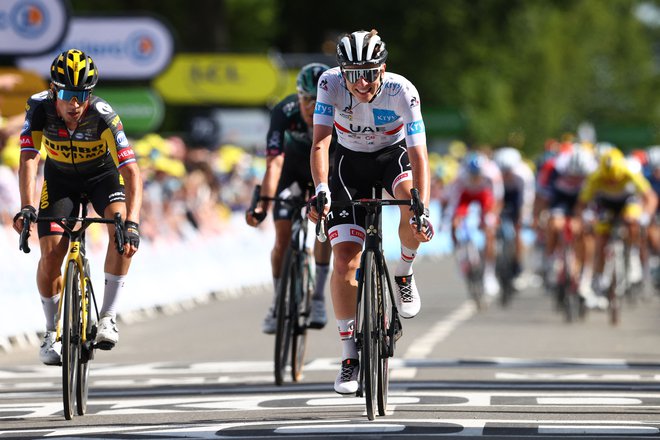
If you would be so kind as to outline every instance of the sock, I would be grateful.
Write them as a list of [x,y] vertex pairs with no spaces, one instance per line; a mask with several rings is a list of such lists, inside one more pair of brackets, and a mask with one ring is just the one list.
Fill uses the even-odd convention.
[[356,345],[353,337],[354,325],[354,319],[346,319],[344,320],[337,320],[337,323],[341,341],[342,341],[342,360],[349,359],[357,359],[358,355]]
[[315,268],[315,272],[316,282],[315,291],[312,298],[314,300],[324,300],[325,285],[328,277],[329,271],[329,264],[323,264],[317,263]]
[[280,278],[273,277],[273,295],[271,307],[272,310],[275,310],[277,302],[279,287],[280,282]]
[[45,317],[46,317],[46,331],[56,331],[56,326],[55,319],[58,312],[59,301],[60,295],[56,295],[49,298],[41,296],[41,302]]
[[109,273],[105,273],[105,288],[104,292],[103,303],[100,314],[101,316],[108,315],[115,317],[116,315],[116,299],[121,290],[123,290],[125,282],[124,282],[126,275],[114,275]]
[[396,267],[394,274],[396,276],[407,276],[413,274],[412,268],[413,262],[415,258],[417,253],[417,249],[411,249],[401,245],[401,254],[400,259]]

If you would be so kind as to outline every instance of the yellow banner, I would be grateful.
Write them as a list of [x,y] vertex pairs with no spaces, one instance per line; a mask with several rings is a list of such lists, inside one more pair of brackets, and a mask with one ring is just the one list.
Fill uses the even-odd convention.
[[28,98],[32,95],[46,89],[48,84],[35,73],[21,70],[14,68],[2,67],[0,71],[0,115],[6,117],[16,115],[25,112],[25,106]]
[[272,101],[274,97],[279,96],[287,85],[287,78],[266,55],[218,54],[178,54],[165,72],[155,79],[153,85],[167,103],[176,104],[264,105]]

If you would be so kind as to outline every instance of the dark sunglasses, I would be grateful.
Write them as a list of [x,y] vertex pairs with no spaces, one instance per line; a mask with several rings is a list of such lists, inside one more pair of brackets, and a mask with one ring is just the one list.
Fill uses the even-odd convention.
[[57,89],[57,98],[62,100],[68,102],[75,98],[79,103],[86,101],[89,97],[92,92],[87,90],[81,91],[62,89]]
[[364,69],[344,69],[343,72],[349,82],[353,83],[357,82],[360,78],[364,78],[369,83],[376,81],[380,74],[381,70],[380,66],[376,68]]

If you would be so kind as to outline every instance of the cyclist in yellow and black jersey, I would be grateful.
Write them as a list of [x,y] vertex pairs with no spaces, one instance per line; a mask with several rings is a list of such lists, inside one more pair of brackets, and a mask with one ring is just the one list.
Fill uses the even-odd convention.
[[[24,216],[34,221],[37,217],[37,200],[40,216],[57,217],[77,216],[78,203],[84,198],[89,200],[98,214],[108,218],[119,212],[125,221],[126,244],[124,254],[120,255],[114,247],[114,225],[108,225],[108,246],[105,263],[105,291],[96,341],[101,348],[112,348],[118,341],[115,306],[116,298],[124,286],[124,282],[131,260],[139,245],[139,214],[142,197],[142,182],[134,153],[126,138],[120,118],[107,102],[91,94],[98,80],[97,68],[91,57],[76,48],[58,54],[51,66],[51,86],[49,90],[34,95],[27,101],[25,122],[20,136],[21,152],[19,175],[21,210],[14,218],[14,229],[21,233]],[[38,231],[41,253],[37,274],[37,283],[46,319],[46,332],[40,350],[40,358],[45,364],[56,365],[60,363],[60,354],[55,346],[55,321],[62,282],[61,267],[68,248],[68,240],[62,228],[55,223],[38,223]],[[41,197],[37,197],[36,179],[42,147],[47,153]]]

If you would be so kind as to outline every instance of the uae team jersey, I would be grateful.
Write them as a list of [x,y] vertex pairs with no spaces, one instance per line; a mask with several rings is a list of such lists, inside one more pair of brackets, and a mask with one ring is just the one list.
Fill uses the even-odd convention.
[[334,126],[337,132],[339,144],[348,149],[359,152],[374,152],[405,140],[407,147],[426,145],[425,128],[421,113],[419,94],[412,83],[400,75],[387,72],[383,75],[383,83],[376,97],[370,103],[360,103],[349,93],[339,67],[335,67],[324,72],[319,80],[314,118],[314,124]]
[[21,151],[39,151],[44,146],[48,159],[54,168],[63,173],[90,176],[97,175],[111,167],[120,167],[137,160],[125,134],[120,118],[106,101],[92,94],[87,110],[83,114],[75,131],[69,132],[64,122],[57,114],[51,91],[45,91],[34,95],[27,101],[25,122],[20,137]]

